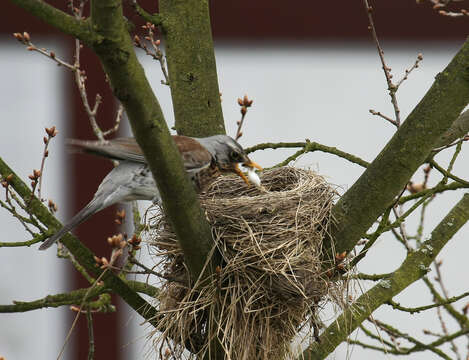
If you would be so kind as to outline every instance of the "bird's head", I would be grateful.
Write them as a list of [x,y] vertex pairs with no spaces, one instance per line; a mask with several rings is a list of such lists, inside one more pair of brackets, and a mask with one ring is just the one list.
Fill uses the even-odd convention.
[[207,138],[197,139],[212,155],[219,170],[223,172],[232,172],[238,174],[248,185],[249,181],[239,167],[239,163],[248,168],[256,168],[262,171],[262,167],[250,159],[246,154],[240,144],[230,137],[226,135],[215,135]]

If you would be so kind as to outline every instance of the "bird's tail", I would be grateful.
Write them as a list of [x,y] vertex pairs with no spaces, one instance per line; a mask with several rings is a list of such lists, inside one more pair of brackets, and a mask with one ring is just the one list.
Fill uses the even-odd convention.
[[39,250],[46,250],[67,233],[83,222],[95,213],[101,210],[102,207],[99,200],[95,197],[79,212],[68,222],[56,233],[46,240],[40,245]]
[[[104,178],[92,200],[61,229],[55,234],[45,241],[38,249],[43,250],[48,248],[67,233],[94,214],[116,203],[134,200],[150,200],[158,196],[158,191],[148,168],[143,164],[125,161],[116,167]],[[146,172],[150,176],[145,176]]]

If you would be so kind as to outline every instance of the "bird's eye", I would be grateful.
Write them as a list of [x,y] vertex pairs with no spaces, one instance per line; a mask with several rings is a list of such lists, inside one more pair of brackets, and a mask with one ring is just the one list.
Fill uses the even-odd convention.
[[233,150],[230,154],[230,158],[234,161],[239,161],[241,160],[241,156],[238,152],[234,151]]

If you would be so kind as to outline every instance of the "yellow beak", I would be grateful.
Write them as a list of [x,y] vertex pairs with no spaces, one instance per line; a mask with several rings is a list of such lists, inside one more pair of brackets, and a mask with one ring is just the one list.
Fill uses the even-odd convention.
[[259,170],[263,170],[263,169],[260,165],[253,161],[249,159],[248,160],[248,161],[244,163],[243,162],[243,166],[253,168],[257,168]]
[[[250,182],[243,172],[240,169],[238,164],[234,162],[233,167],[233,171],[241,177],[246,184],[250,185]],[[243,164],[243,166],[252,168],[256,168],[260,170],[264,169],[260,166],[260,165],[255,162],[254,162],[248,158],[247,157],[247,162],[246,160]]]
[[234,163],[233,166],[233,171],[243,179],[246,184],[250,185],[250,183],[248,179],[245,175],[240,169],[238,164],[236,163]]

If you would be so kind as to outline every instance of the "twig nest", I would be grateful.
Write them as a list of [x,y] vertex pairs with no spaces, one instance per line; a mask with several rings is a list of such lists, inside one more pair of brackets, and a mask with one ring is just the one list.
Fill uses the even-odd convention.
[[159,309],[162,315],[157,328],[159,335],[156,339],[159,344],[170,341],[176,358],[185,348],[199,355],[208,349],[211,340],[218,336],[228,359],[284,359],[291,351],[290,343],[300,328],[307,326],[317,334],[316,308],[319,302],[325,299],[333,285],[326,275],[321,260],[322,244],[330,219],[330,214],[336,192],[323,178],[311,171],[286,167],[265,171],[261,175],[263,188],[249,187],[238,178],[225,176],[218,179],[199,197],[211,227],[217,248],[225,261],[212,276],[211,280],[191,285],[184,261],[183,255],[169,223],[163,213],[153,219],[150,241],[165,273],[166,282],[159,296]]

